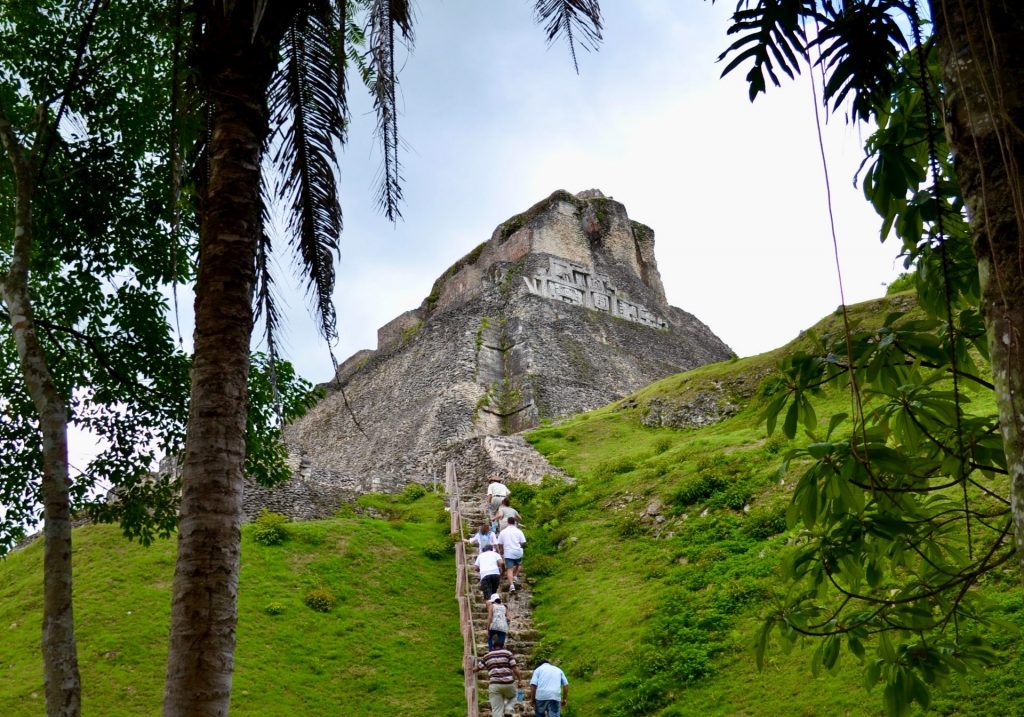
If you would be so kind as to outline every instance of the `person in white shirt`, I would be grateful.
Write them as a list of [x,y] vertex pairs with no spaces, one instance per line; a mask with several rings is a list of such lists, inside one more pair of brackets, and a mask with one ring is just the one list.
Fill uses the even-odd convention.
[[521,565],[524,552],[523,547],[526,543],[526,538],[522,531],[518,528],[516,519],[509,516],[507,527],[498,534],[498,544],[504,561],[511,592],[517,591],[515,581],[521,570]]
[[474,563],[480,573],[480,584],[485,596],[490,596],[498,591],[501,573],[504,568],[503,558],[489,546],[482,548]]
[[560,717],[562,708],[567,704],[568,682],[563,671],[546,660],[541,660],[534,669],[531,679],[531,700],[533,704],[536,717]]
[[492,513],[499,508],[503,499],[509,496],[510,492],[507,486],[501,482],[500,477],[495,474],[488,478],[489,484],[487,490],[487,499],[489,506],[489,513]]

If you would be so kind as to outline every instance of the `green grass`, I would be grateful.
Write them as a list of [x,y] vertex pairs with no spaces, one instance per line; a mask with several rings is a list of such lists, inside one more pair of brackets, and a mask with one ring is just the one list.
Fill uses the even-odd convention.
[[[525,565],[535,584],[535,622],[542,636],[535,653],[559,662],[571,680],[569,717],[760,715],[882,716],[881,687],[869,693],[861,685],[861,669],[852,654],[844,654],[834,674],[811,676],[812,643],[798,644],[788,655],[774,648],[759,673],[751,649],[761,616],[785,587],[778,568],[789,538],[782,518],[799,466],[780,478],[776,467],[791,444],[778,436],[768,439],[758,417],[765,378],[785,352],[809,347],[809,338],[800,337],[774,352],[715,364],[664,379],[614,404],[532,432],[527,440],[576,479],[572,484],[550,478],[539,487],[513,484],[513,500],[522,508],[530,542]],[[283,544],[266,546],[254,542],[255,526],[245,528],[232,715],[464,715],[457,609],[451,597],[454,568],[441,501],[412,487],[403,497],[365,496],[358,503],[381,518],[358,517],[351,508],[335,520],[290,524]],[[91,527],[76,531],[76,613],[86,715],[154,715],[159,712],[175,546],[165,540],[145,549],[125,542],[113,528]],[[42,714],[42,678],[38,649],[42,547],[36,544],[0,563],[0,700],[3,717]],[[958,678],[933,699],[930,715],[1024,715],[1024,656],[1017,631],[989,635],[1001,656],[988,672]],[[685,406],[708,397],[739,407],[734,416],[698,430],[645,426],[653,407]],[[1015,573],[988,574],[980,587],[1008,622],[1024,627],[1020,585]],[[873,322],[910,298],[898,295],[851,307],[852,321]],[[823,424],[831,412],[847,410],[848,396],[836,393],[815,404]],[[331,610],[322,614],[305,606],[308,593],[319,588]],[[981,392],[967,409],[978,414],[994,411],[990,395]],[[842,319],[834,314],[814,327],[819,333],[836,327]]]
[[[385,518],[349,516],[331,520],[287,524],[288,537],[282,545],[264,546],[252,541],[253,526],[244,527],[236,658],[231,711],[233,715],[464,715],[457,605],[451,597],[454,569],[452,552],[430,558],[424,554],[447,537],[447,517],[436,495],[415,498],[366,496],[359,503],[376,508]],[[83,688],[83,714],[107,717],[159,715],[167,646],[170,593],[175,553],[174,540],[157,541],[147,548],[127,542],[111,526],[90,526],[74,531],[75,619]],[[39,541],[0,564],[0,703],[4,717],[36,716],[44,713],[41,659],[39,653],[42,545]],[[324,587],[336,596],[336,606],[328,613],[315,612],[303,603],[306,593]]]
[[[779,436],[768,439],[759,417],[762,382],[776,361],[808,340],[801,337],[779,350],[751,358],[727,361],[664,379],[617,403],[529,433],[527,440],[576,480],[571,486],[549,479],[538,491],[516,486],[533,545],[525,569],[538,559],[549,574],[537,579],[535,620],[544,637],[538,651],[559,661],[570,677],[573,715],[658,715],[666,717],[685,715],[883,715],[881,686],[869,693],[863,688],[861,666],[852,654],[845,654],[834,673],[813,677],[810,665],[816,642],[800,643],[790,654],[772,649],[763,672],[757,670],[752,649],[761,616],[785,588],[779,566],[788,544],[783,515],[799,466],[781,478],[776,469],[790,444]],[[991,637],[1001,652],[1000,663],[985,673],[955,679],[943,694],[936,694],[929,715],[1024,715],[1024,686],[1018,678],[1024,665],[1019,636],[1013,630]],[[732,417],[701,429],[652,428],[643,424],[651,405],[683,404],[710,390],[742,408]],[[1019,583],[1011,573],[990,575],[983,587],[1009,622],[1024,626]],[[851,308],[854,320],[879,321],[896,296]],[[847,393],[828,395],[816,405],[823,426],[831,413],[849,410]],[[969,408],[973,411],[993,410],[987,395]],[[834,315],[817,326],[820,331],[840,320]],[[652,507],[661,520],[642,517]]]

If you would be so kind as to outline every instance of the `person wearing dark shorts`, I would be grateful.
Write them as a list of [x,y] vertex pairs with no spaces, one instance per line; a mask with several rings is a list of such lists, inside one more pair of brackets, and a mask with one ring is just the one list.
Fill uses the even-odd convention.
[[516,588],[516,580],[519,575],[526,542],[525,536],[518,526],[515,518],[509,516],[507,527],[498,534],[498,545],[501,550],[502,556],[505,563],[509,585],[510,592],[514,592]]

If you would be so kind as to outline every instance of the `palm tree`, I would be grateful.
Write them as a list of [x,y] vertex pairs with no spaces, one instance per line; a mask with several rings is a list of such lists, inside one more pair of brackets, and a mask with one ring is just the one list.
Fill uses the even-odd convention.
[[[282,171],[275,195],[287,204],[292,246],[297,250],[316,304],[320,331],[330,341],[336,334],[331,300],[333,263],[343,222],[336,184],[337,150],[346,139],[346,63],[364,59],[346,44],[364,38],[355,13],[366,15],[367,64],[362,76],[374,95],[384,166],[378,200],[389,219],[400,215],[401,190],[397,124],[395,50],[399,42],[411,43],[413,22],[410,0],[197,0],[191,7],[192,67],[206,124],[198,200],[199,252],[190,412],[183,469],[177,564],[173,588],[170,642],[164,700],[165,715],[225,715],[228,709],[234,653],[249,354],[254,318],[254,297],[272,338],[275,317],[266,262],[271,243],[263,227],[269,199],[261,168],[266,157]],[[536,19],[545,23],[549,39],[567,37],[575,59],[575,42],[594,48],[600,39],[601,23],[598,0],[537,0]]]

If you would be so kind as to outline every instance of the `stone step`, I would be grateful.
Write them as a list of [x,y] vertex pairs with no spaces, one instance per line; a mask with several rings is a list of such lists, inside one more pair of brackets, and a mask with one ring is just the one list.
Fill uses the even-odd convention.
[[[531,663],[531,655],[540,635],[533,626],[530,607],[531,596],[524,577],[517,591],[510,592],[503,574],[499,590],[504,602],[510,606],[512,614],[511,628],[506,645],[514,654],[521,673],[527,682],[533,671],[525,668]],[[477,553],[475,546],[467,545],[466,562],[458,566],[469,579],[471,601],[470,606],[478,655],[482,656],[486,652],[487,614],[486,604],[473,563]],[[465,478],[462,482],[462,499],[459,506],[462,519],[462,534],[467,537],[472,535],[482,523],[489,522],[490,514],[483,496],[487,485],[481,481],[471,486]],[[480,703],[480,717],[492,717],[488,700],[486,672],[478,676],[477,686]],[[527,700],[516,705],[513,714],[517,717],[533,717],[533,707]],[[524,694],[530,694],[527,687]]]

